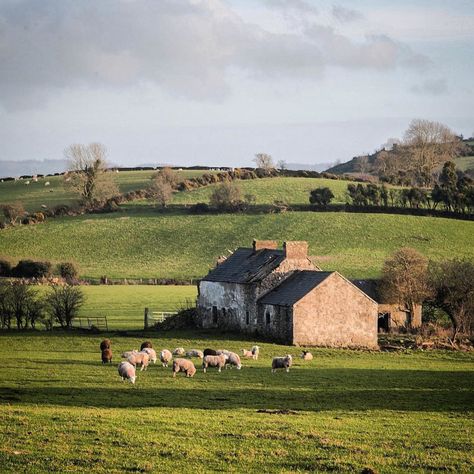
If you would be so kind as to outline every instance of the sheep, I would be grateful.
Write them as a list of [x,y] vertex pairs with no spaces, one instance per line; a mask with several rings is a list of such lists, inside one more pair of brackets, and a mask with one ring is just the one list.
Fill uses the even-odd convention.
[[256,346],[253,346],[251,350],[253,357],[254,360],[257,360],[258,358],[260,349],[259,346],[255,345]]
[[110,349],[111,345],[111,340],[109,339],[104,339],[100,344],[100,350],[103,351],[106,349]]
[[135,366],[139,365],[140,367],[141,365],[141,371],[146,370],[149,364],[150,359],[147,353],[137,352],[132,354],[127,358],[128,362]]
[[112,350],[109,348],[104,348],[106,349],[102,350],[102,356],[101,354],[102,362],[103,364],[108,363],[112,363]]
[[173,377],[176,377],[176,373],[180,372],[184,372],[187,378],[188,377],[192,377],[196,374],[196,370],[195,366],[191,360],[180,358],[178,358],[173,360]]
[[44,184],[44,186],[50,186],[50,182],[48,181],[47,180]]
[[241,361],[239,355],[235,353],[231,352],[227,355],[226,365],[225,363],[226,369],[228,365],[229,366],[236,366],[236,367],[239,371],[242,367]]
[[199,350],[195,349],[192,349],[186,352],[186,357],[197,357],[201,359],[204,357],[203,352]]
[[202,364],[203,372],[206,373],[206,371],[209,366],[212,367],[216,367],[218,368],[218,372],[221,372],[222,367],[224,367],[226,363],[227,359],[227,355],[222,354],[218,356],[209,355],[204,357],[203,360]]
[[288,354],[286,357],[277,357],[273,358],[272,363],[272,373],[276,373],[276,369],[282,368],[286,369],[286,372],[289,372],[289,368],[291,367],[292,363],[292,356]]
[[218,355],[216,351],[212,349],[208,348],[206,348],[203,352],[203,356],[212,355]]
[[135,368],[131,363],[127,362],[121,362],[118,367],[118,372],[123,382],[125,379],[130,381],[133,384],[135,384],[136,376]]
[[151,348],[153,347],[151,342],[149,341],[145,341],[141,344],[140,349],[141,350],[143,350],[145,348]]
[[216,355],[223,355],[221,354],[227,355],[227,356],[231,354],[232,352],[229,351],[224,349],[220,349],[216,351]]
[[252,351],[250,350],[242,349],[242,353],[243,357],[248,358],[252,358],[254,357]]
[[184,355],[185,353],[185,352],[184,348],[180,347],[176,348],[172,353],[174,355]]
[[129,351],[123,352],[121,356],[123,358],[127,358],[134,354],[138,353],[138,351],[136,350],[131,350]]
[[147,353],[152,363],[155,364],[157,359],[156,351],[154,349],[147,347],[148,348],[144,348],[141,352]]
[[28,181],[25,181],[25,185],[29,185],[30,183],[29,179]]
[[301,355],[301,358],[306,361],[314,360],[313,359],[313,354],[312,356],[311,352],[304,350]]
[[169,350],[165,349],[160,352],[160,359],[163,365],[163,367],[168,367],[168,363],[172,360],[172,354]]

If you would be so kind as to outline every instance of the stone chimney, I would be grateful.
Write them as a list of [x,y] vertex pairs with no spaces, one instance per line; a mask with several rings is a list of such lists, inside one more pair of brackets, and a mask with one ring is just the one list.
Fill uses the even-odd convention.
[[254,239],[253,242],[253,251],[255,252],[262,249],[277,249],[278,245],[276,241],[268,240],[258,240]]
[[286,259],[304,259],[308,258],[308,243],[305,241],[288,241],[283,244],[284,251]]

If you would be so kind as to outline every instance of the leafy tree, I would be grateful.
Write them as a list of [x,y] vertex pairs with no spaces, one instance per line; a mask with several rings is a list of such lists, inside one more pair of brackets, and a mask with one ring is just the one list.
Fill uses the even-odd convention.
[[326,187],[320,187],[310,191],[310,195],[309,199],[310,203],[320,206],[327,206],[331,201],[334,197],[334,195],[330,188]]
[[80,287],[67,284],[65,285],[52,286],[49,293],[45,299],[46,307],[53,320],[57,321],[63,328],[71,328],[72,323],[84,301],[84,295]]
[[429,268],[429,282],[433,290],[433,298],[434,304],[446,312],[450,318],[453,326],[453,340],[460,333],[465,333],[471,335],[474,333],[474,265],[471,261],[454,259],[439,263],[431,262]]
[[69,282],[74,281],[78,276],[78,271],[75,265],[71,262],[63,262],[58,264],[57,268],[58,272],[62,278]]
[[402,248],[385,261],[383,268],[380,289],[382,297],[387,301],[396,302],[408,308],[413,315],[415,305],[420,304],[430,295],[430,288],[428,284],[428,262],[426,258],[414,249],[410,248]]
[[78,144],[70,145],[64,152],[65,157],[69,162],[69,170],[64,177],[64,185],[78,194],[82,203],[87,206],[93,206],[104,203],[108,199],[118,194],[118,189],[114,179],[113,173],[107,170],[106,159],[106,150],[105,146],[99,143],[92,143],[88,145]]

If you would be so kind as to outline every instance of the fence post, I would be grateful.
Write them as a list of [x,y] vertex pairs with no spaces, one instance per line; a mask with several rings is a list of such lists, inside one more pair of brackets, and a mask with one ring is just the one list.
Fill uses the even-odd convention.
[[149,325],[149,308],[145,308],[144,313],[144,329],[147,330]]

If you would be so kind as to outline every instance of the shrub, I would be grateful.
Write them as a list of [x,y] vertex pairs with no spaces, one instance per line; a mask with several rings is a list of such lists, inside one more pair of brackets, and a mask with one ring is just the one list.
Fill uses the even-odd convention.
[[61,277],[67,280],[67,281],[71,281],[76,279],[78,275],[78,271],[75,265],[71,262],[62,262],[57,265],[57,270]]
[[234,206],[235,206],[241,202],[241,192],[239,187],[235,183],[231,182],[225,182],[220,185],[216,187],[212,194],[211,193],[210,202],[211,206],[219,210],[233,210]]
[[331,201],[335,197],[331,190],[327,187],[320,187],[311,191],[309,200],[311,204],[322,206],[327,206]]
[[20,219],[25,213],[22,203],[18,202],[13,203],[1,205],[0,207],[2,210],[5,218],[10,224],[14,225],[18,219]]
[[13,276],[21,278],[37,278],[49,276],[51,272],[51,263],[46,261],[44,262],[37,262],[30,260],[20,260],[17,265],[13,268],[12,273]]
[[209,205],[201,202],[202,203],[197,203],[191,206],[189,210],[191,214],[199,214],[208,213],[210,210]]
[[0,276],[6,277],[10,276],[12,271],[12,267],[11,262],[3,258],[0,258]]

